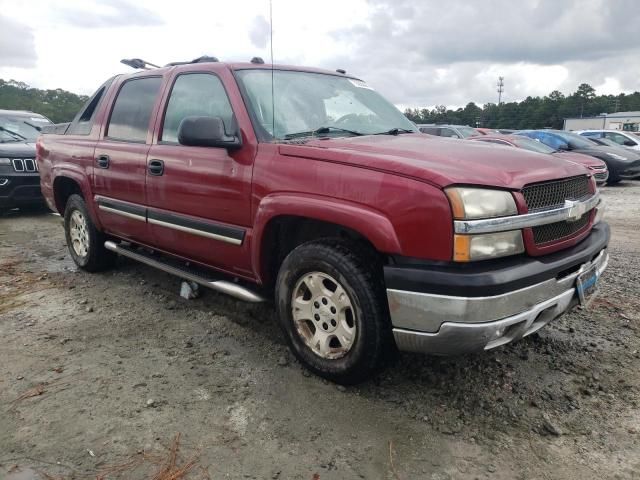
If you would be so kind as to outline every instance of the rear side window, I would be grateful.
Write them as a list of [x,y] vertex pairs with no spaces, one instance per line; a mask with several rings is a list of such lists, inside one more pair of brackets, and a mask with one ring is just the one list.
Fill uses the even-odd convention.
[[439,135],[439,128],[427,127],[419,127],[420,132],[427,134],[436,135],[436,136]]
[[86,135],[90,134],[98,108],[108,87],[114,78],[110,79],[101,86],[86,103],[74,119],[67,133],[79,135]]
[[152,111],[162,80],[161,76],[128,80],[121,88],[115,101],[106,134],[110,138],[133,142],[145,142],[149,126]]
[[161,137],[162,142],[178,143],[178,131],[180,124],[185,117],[194,116],[221,117],[224,122],[227,133],[231,133],[231,128],[233,120],[233,112],[225,90],[218,76],[206,73],[191,73],[178,76],[173,86],[166,110]]

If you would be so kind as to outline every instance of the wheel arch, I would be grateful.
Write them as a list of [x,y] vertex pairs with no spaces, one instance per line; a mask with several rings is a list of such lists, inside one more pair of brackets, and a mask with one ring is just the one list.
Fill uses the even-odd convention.
[[288,253],[301,244],[315,239],[328,238],[339,238],[348,240],[361,245],[370,254],[380,258],[386,254],[401,253],[401,247],[391,222],[380,212],[365,206],[324,197],[305,195],[278,194],[263,199],[258,209],[254,226],[252,244],[252,262],[256,277],[263,285],[272,286],[280,265]]
[[55,207],[60,215],[64,215],[66,205],[68,200],[71,195],[76,194],[82,196],[84,200],[92,220],[97,228],[101,229],[101,225],[98,218],[94,205],[91,190],[86,177],[74,171],[67,170],[58,171],[52,183],[53,196]]

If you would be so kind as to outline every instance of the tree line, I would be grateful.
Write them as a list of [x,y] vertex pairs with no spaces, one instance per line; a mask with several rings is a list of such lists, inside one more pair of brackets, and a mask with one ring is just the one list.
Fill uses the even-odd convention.
[[604,113],[612,113],[620,111],[640,111],[640,91],[631,94],[607,95],[596,95],[595,89],[584,82],[575,92],[567,96],[556,90],[543,97],[529,97],[519,102],[509,102],[500,104],[488,103],[483,106],[470,102],[464,108],[450,109],[443,105],[438,105],[432,109],[407,108],[404,113],[414,123],[443,123],[467,125],[474,127],[525,129],[547,128],[562,129],[564,118],[595,116]]
[[52,122],[57,123],[67,122],[71,121],[89,97],[75,94],[62,89],[52,89],[44,90],[30,87],[27,83],[11,80],[7,81],[0,79],[0,109],[17,110],[26,110],[41,114],[49,118]]
[[[446,123],[493,128],[527,129],[532,128],[562,128],[564,118],[598,115],[605,112],[612,113],[618,111],[640,111],[640,91],[631,94],[607,95],[596,95],[595,89],[587,84],[581,84],[575,92],[567,96],[556,90],[543,97],[528,97],[519,102],[509,102],[500,104],[488,103],[483,106],[470,102],[464,108],[450,109],[443,105],[438,105],[432,109],[407,108],[404,115],[416,123]],[[51,89],[45,90],[34,88],[23,82],[0,79],[0,109],[19,110],[29,110],[46,116],[55,123],[70,122],[89,97],[60,89]]]

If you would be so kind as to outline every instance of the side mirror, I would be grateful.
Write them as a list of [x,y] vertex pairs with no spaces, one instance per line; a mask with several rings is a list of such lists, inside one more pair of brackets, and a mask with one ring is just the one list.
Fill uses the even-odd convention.
[[178,134],[178,140],[181,145],[192,146],[214,147],[230,149],[235,149],[241,147],[242,143],[240,138],[235,132],[231,135],[227,135],[224,122],[221,117],[190,116],[184,118],[179,125]]
[[622,143],[626,146],[632,147],[637,145],[637,143],[632,140],[627,139]]
[[570,150],[569,146],[567,143],[561,142],[560,144],[559,142],[557,149],[561,151],[566,151]]

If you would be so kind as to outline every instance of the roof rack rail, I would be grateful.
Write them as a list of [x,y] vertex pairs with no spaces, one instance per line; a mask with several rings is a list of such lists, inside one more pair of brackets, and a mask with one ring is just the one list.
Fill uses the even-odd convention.
[[185,61],[171,62],[165,65],[166,66],[173,66],[191,64],[200,63],[219,62],[219,61],[217,57],[209,56],[204,55],[206,56],[202,56],[190,61]]
[[149,62],[143,60],[138,58],[134,58],[130,59],[123,59],[119,62],[135,69],[144,69],[148,71],[149,67],[159,68],[159,66]]

